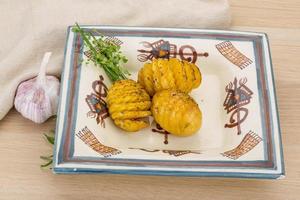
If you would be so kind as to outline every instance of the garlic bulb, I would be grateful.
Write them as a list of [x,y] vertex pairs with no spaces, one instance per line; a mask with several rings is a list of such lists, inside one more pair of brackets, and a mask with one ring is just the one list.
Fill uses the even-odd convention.
[[56,114],[57,110],[60,84],[59,81],[56,77],[52,76],[46,76],[46,66],[49,60],[52,53],[50,52],[46,52],[43,58],[38,76],[34,78],[21,83],[18,87],[15,98],[14,103],[16,110],[21,113],[24,117],[29,119],[37,123],[42,123],[46,121],[50,117]]

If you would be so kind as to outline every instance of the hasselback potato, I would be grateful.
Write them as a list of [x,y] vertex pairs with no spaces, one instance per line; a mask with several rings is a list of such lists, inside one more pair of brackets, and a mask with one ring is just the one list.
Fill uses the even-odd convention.
[[116,126],[120,127],[124,130],[131,132],[137,131],[141,129],[149,126],[149,120],[148,118],[151,114],[150,110],[151,104],[150,96],[148,94],[142,86],[136,82],[132,80],[126,79],[128,80],[120,80],[114,83],[108,91],[107,100],[108,107],[110,115]]
[[158,92],[153,96],[152,103],[151,111],[154,118],[157,123],[164,129],[172,134],[179,136],[188,136],[194,134],[201,127],[202,119],[202,114],[197,104],[192,97],[185,93],[181,92],[177,90],[163,90]]
[[187,62],[188,61],[182,60],[182,61],[176,58],[172,58],[168,59],[153,59],[151,63],[145,63],[143,67],[139,72],[138,77],[138,81],[147,91],[150,96],[152,96],[157,92],[166,89],[176,89],[182,92],[189,93],[193,89],[199,87],[202,79],[200,70],[195,64]]

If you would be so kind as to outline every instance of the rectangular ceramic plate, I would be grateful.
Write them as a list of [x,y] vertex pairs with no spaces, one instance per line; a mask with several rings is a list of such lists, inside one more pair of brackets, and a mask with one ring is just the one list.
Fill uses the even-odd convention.
[[150,127],[138,132],[129,134],[116,127],[108,116],[105,101],[106,93],[111,84],[103,70],[86,61],[89,55],[81,37],[69,28],[66,46],[59,108],[57,121],[54,160],[54,173],[112,173],[162,175],[208,176],[265,178],[282,178],[284,174],[284,168],[279,123],[276,103],[275,90],[272,68],[267,36],[263,33],[211,30],[159,28],[124,27],[102,26],[84,26],[85,31],[89,31],[97,37],[100,32],[116,43],[120,44],[122,51],[129,60],[125,65],[131,73],[130,78],[136,80],[138,72],[145,62],[149,62],[154,57],[175,57],[196,63],[199,67],[203,78],[200,87],[192,91],[190,95],[195,99],[203,113],[203,122],[202,127],[195,135],[188,137],[178,137],[168,134],[157,126],[153,120]]

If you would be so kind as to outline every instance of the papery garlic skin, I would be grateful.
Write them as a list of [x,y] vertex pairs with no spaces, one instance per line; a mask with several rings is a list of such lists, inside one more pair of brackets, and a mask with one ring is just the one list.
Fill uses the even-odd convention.
[[50,117],[56,114],[58,105],[59,92],[60,84],[59,80],[53,76],[45,76],[45,68],[48,61],[52,53],[46,53],[44,57],[38,77],[25,81],[18,86],[15,98],[14,104],[17,111],[21,113],[24,117],[29,119],[37,123],[42,123],[46,121]]
[[58,105],[59,91],[60,84],[58,79],[53,76],[46,76],[46,84],[37,88],[36,81],[37,83],[37,78],[31,79],[20,84],[18,87],[14,103],[16,110],[20,112],[24,117],[29,119],[37,123],[42,123],[46,121],[50,117],[56,114]]

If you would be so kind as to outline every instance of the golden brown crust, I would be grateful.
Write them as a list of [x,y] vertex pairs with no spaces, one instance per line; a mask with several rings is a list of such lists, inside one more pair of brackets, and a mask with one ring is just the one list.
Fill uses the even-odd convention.
[[201,83],[201,73],[199,69],[195,64],[185,61],[181,61],[175,58],[171,58],[169,59],[153,59],[151,63],[146,63],[143,67],[139,72],[138,78],[138,82],[146,89],[150,96],[152,96],[157,92],[166,89],[176,89],[182,92],[189,93],[193,89],[198,87]]
[[188,136],[194,134],[201,127],[202,119],[202,114],[196,102],[188,95],[182,92],[174,90],[162,90],[164,91],[157,92],[154,96],[152,101],[152,105],[151,109],[153,117],[158,124],[167,131],[175,135],[180,136]]
[[121,80],[114,83],[108,92],[107,98],[107,102],[110,115],[116,125],[121,128],[125,130],[130,132],[139,130],[148,126],[149,126],[149,120],[146,118],[151,115],[150,109],[151,105],[150,97],[143,87],[135,81],[131,80]]

